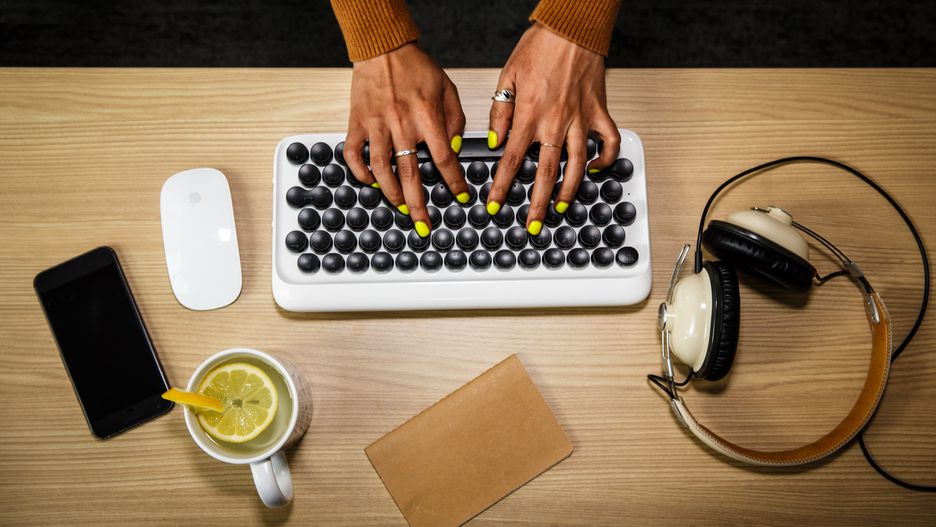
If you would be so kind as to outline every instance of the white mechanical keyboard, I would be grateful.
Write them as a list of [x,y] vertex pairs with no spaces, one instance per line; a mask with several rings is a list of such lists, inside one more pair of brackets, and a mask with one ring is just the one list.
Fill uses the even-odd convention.
[[[540,235],[528,236],[524,228],[539,147],[535,144],[517,175],[502,210],[492,217],[483,208],[501,150],[488,150],[485,131],[465,133],[460,157],[472,199],[464,206],[453,199],[424,147],[419,149],[418,160],[432,225],[432,234],[423,240],[413,231],[411,219],[395,210],[376,189],[359,184],[343,162],[344,134],[313,134],[288,137],[278,144],[274,157],[272,279],[276,304],[289,311],[421,310],[428,309],[557,307],[637,304],[648,296],[652,282],[645,164],[641,141],[633,131],[621,130],[622,142],[619,158],[608,170],[584,177],[577,197],[562,216],[551,207]],[[589,139],[589,157],[595,157],[602,146]]]

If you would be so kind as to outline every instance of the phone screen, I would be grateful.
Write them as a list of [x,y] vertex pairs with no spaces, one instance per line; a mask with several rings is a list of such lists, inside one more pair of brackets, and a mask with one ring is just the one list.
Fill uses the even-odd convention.
[[172,404],[159,397],[168,387],[157,357],[115,255],[109,248],[100,248],[42,273],[36,278],[36,287],[65,364],[92,431],[99,437],[107,437],[170,409]]

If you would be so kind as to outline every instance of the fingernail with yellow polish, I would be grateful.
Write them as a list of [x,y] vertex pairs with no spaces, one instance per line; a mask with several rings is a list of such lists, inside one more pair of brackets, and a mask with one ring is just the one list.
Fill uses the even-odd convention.
[[568,208],[568,203],[563,201],[561,201],[556,203],[555,207],[555,211],[560,214],[564,214]]
[[468,192],[462,192],[456,196],[456,200],[460,203],[462,204],[466,204],[470,200],[470,196]]
[[542,227],[542,222],[538,221],[532,221],[528,228],[528,233],[534,236],[538,235],[541,231]]
[[422,238],[426,238],[429,234],[430,230],[428,226],[425,222],[421,221],[415,221],[415,229],[418,235]]
[[377,182],[375,182],[370,185],[372,188],[379,189],[381,188],[379,183]]
[[589,174],[595,174],[600,172],[600,169],[592,168],[588,169],[588,171]]
[[401,205],[396,208],[401,212],[401,213],[405,215],[409,215],[410,213],[407,205],[405,204],[401,204]]
[[462,135],[454,135],[451,140],[451,147],[453,151],[457,154],[459,154],[462,148]]
[[498,213],[501,207],[499,203],[495,201],[492,201],[487,204],[487,209],[488,214],[493,216],[494,215]]
[[490,130],[488,134],[488,148],[492,150],[496,149],[498,144],[498,138],[497,133],[492,130]]

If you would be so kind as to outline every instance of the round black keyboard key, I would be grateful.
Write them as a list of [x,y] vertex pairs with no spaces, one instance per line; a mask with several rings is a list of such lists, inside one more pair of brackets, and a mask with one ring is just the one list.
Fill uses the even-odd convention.
[[498,228],[492,226],[485,228],[481,235],[481,242],[488,250],[496,250],[503,244],[503,236],[501,232]]
[[332,240],[331,235],[327,232],[319,230],[311,234],[309,240],[312,250],[320,254],[328,253],[332,246]]
[[354,273],[361,273],[367,271],[370,265],[369,259],[364,253],[358,252],[354,252],[347,256],[347,266],[350,271]]
[[386,252],[378,252],[372,257],[371,264],[374,270],[379,273],[384,273],[393,269],[393,256]]
[[318,212],[310,208],[303,208],[298,215],[298,222],[301,228],[308,231],[314,231],[320,226],[321,220]]
[[639,256],[637,250],[632,247],[624,247],[619,249],[616,255],[617,264],[623,267],[629,267],[633,265],[637,262]]
[[308,159],[309,153],[308,149],[301,143],[296,142],[289,145],[286,152],[287,159],[292,163],[297,165],[303,163]]
[[512,226],[507,232],[505,238],[507,246],[515,250],[519,250],[525,247],[528,237],[527,232],[523,227],[517,226]]
[[322,171],[322,179],[324,183],[330,187],[337,187],[345,182],[345,171],[340,165],[334,164],[328,164]]
[[332,150],[330,146],[323,142],[317,142],[310,148],[310,157],[316,164],[325,165],[331,161],[332,157]]
[[330,208],[322,214],[322,223],[325,228],[331,231],[338,231],[344,226],[345,220],[343,213],[339,210],[334,208]]
[[469,258],[469,263],[472,268],[479,271],[485,270],[490,267],[492,258],[489,252],[482,250],[478,250],[472,252]]
[[433,228],[441,225],[442,219],[442,214],[438,208],[434,206],[430,205],[427,208],[428,217]]
[[612,179],[603,183],[600,190],[600,196],[605,203],[613,204],[618,202],[621,198],[623,194],[623,186],[617,181]]
[[545,219],[544,223],[550,227],[557,227],[561,224],[562,220],[562,215],[555,211],[555,203],[550,203],[547,208]]
[[627,226],[633,223],[636,218],[637,213],[636,208],[631,202],[623,202],[616,205],[613,213],[615,221],[624,226]]
[[322,267],[327,273],[336,274],[344,270],[345,266],[345,261],[341,255],[333,253],[329,253],[322,258]]
[[467,215],[461,207],[448,207],[443,215],[443,218],[445,225],[452,229],[459,229],[465,224]]
[[439,182],[441,178],[441,174],[435,166],[433,162],[427,161],[419,166],[419,174],[424,185],[431,186]]
[[303,164],[298,171],[298,178],[303,185],[310,187],[317,185],[321,179],[321,173],[318,167],[312,164]]
[[500,209],[493,217],[494,223],[503,228],[506,228],[513,224],[515,217],[514,212],[511,206],[505,204]]
[[332,205],[333,195],[330,189],[320,186],[318,186],[308,191],[308,202],[319,209],[324,209]]
[[592,255],[592,263],[599,268],[607,268],[615,261],[615,255],[612,249],[606,247],[602,247],[595,250]]
[[392,229],[384,234],[383,242],[386,250],[394,253],[399,251],[404,248],[406,240],[402,232],[396,229]]
[[[590,137],[587,140],[587,157],[589,160],[594,157],[597,153],[598,149],[598,145],[595,140]],[[337,146],[336,149],[337,151]]]
[[619,225],[613,224],[605,228],[602,238],[604,242],[608,247],[615,248],[619,247],[625,242],[625,229]]
[[482,202],[486,202],[489,196],[489,192],[492,186],[492,182],[488,182],[483,185],[479,191],[479,197]]
[[381,231],[385,230],[392,226],[394,219],[394,213],[389,208],[381,207],[374,210],[371,215],[371,222],[374,227],[375,228]]
[[581,245],[586,248],[595,248],[601,240],[601,232],[595,225],[589,225],[582,228],[579,232],[578,240]]
[[565,262],[565,255],[560,249],[554,248],[550,248],[543,253],[543,262],[546,267],[550,269],[557,269],[563,266]]
[[479,236],[476,230],[468,228],[459,231],[456,236],[456,240],[459,247],[467,251],[475,249],[479,242]]
[[444,260],[445,267],[453,271],[459,271],[465,268],[467,264],[467,255],[462,250],[453,250],[446,253]]
[[334,241],[335,248],[342,253],[348,253],[354,250],[358,244],[355,236],[350,230],[342,230],[335,234]]
[[308,204],[309,196],[309,191],[307,191],[301,187],[295,186],[289,189],[286,194],[286,200],[289,205],[298,208]]
[[420,265],[425,271],[432,272],[438,271],[442,267],[443,259],[442,255],[435,251],[430,250],[422,254],[420,258]]
[[596,225],[601,226],[607,225],[611,221],[613,214],[611,207],[605,203],[598,203],[593,205],[589,213],[590,220]]
[[404,251],[396,256],[396,267],[403,272],[411,272],[415,270],[418,264],[418,258],[415,253],[408,251]]
[[450,230],[443,228],[434,231],[431,237],[432,245],[438,250],[444,252],[450,249],[455,244],[455,235]]
[[629,159],[623,158],[619,158],[609,167],[608,171],[613,178],[621,182],[625,182],[632,178],[634,168],[632,163]]
[[565,214],[565,218],[567,223],[572,226],[580,226],[584,224],[588,216],[588,212],[584,205],[575,201],[569,207]]
[[538,142],[534,142],[536,143],[531,144],[526,153],[526,157],[534,161],[538,160],[541,147],[541,144]]
[[292,231],[286,235],[285,241],[286,247],[293,252],[299,253],[303,251],[307,248],[309,241],[307,236],[302,231]]
[[496,161],[491,165],[490,170],[490,175],[492,178],[496,176],[497,170],[500,161]]
[[405,215],[398,211],[394,212],[395,223],[400,229],[407,230],[411,229],[413,226],[413,220],[409,215]]
[[315,273],[320,269],[321,265],[319,258],[315,254],[306,253],[300,255],[297,261],[297,265],[300,270],[306,273]]
[[374,188],[367,186],[368,187],[363,187],[359,190],[358,197],[359,203],[364,207],[368,209],[372,209],[379,205],[381,199],[381,195],[380,191]]
[[575,230],[567,226],[562,226],[556,230],[554,240],[557,246],[564,249],[567,249],[575,245],[576,240],[576,234]]
[[359,207],[355,207],[348,211],[346,218],[348,227],[355,231],[361,231],[367,227],[369,219],[366,211]]
[[332,194],[330,190],[324,187],[316,187],[310,190],[306,190],[301,187],[296,186],[291,188],[287,191],[286,198],[287,203],[292,206],[298,208],[306,205],[311,204],[318,208],[323,209],[331,205],[332,199]]
[[508,190],[506,201],[511,205],[517,206],[523,203],[526,198],[526,192],[524,186],[518,181],[514,181]]
[[446,207],[453,202],[454,198],[448,188],[443,183],[439,183],[432,187],[430,194],[430,198],[433,204],[439,207]]
[[571,267],[579,269],[587,266],[590,261],[590,256],[587,250],[580,248],[575,248],[570,251],[567,257],[568,262]]
[[468,220],[471,224],[473,226],[478,229],[484,228],[490,221],[490,216],[486,210],[485,205],[481,204],[477,204],[470,209],[468,215]]
[[552,240],[552,235],[550,229],[545,227],[535,236],[530,236],[529,239],[531,245],[539,249],[544,249],[549,246]]
[[518,260],[520,267],[526,269],[534,269],[540,265],[540,255],[536,250],[527,248],[519,253]]
[[337,161],[342,164],[346,164],[343,153],[345,142],[343,141],[337,144],[334,149],[334,156]]
[[348,209],[356,205],[357,197],[354,189],[346,185],[344,185],[335,190],[334,196],[335,204],[344,209]]
[[533,182],[535,178],[537,168],[536,164],[529,160],[524,160],[519,169],[515,177],[521,182],[527,184]]
[[420,236],[415,230],[411,230],[407,236],[407,241],[409,248],[416,252],[421,252],[428,248],[430,241],[429,237],[424,238]]
[[518,209],[516,217],[517,223],[519,225],[526,225],[528,217],[529,209],[530,208],[529,204],[524,204]]
[[494,259],[495,266],[500,269],[505,270],[512,269],[516,264],[516,256],[512,251],[506,250],[500,250],[495,254]]
[[362,250],[368,253],[375,253],[381,246],[382,241],[378,232],[371,229],[369,229],[362,232],[359,237],[359,244]]
[[590,204],[595,202],[599,196],[599,187],[592,181],[585,180],[581,182],[578,190],[577,197],[578,201],[584,204]]
[[474,184],[479,185],[487,182],[490,175],[487,165],[482,161],[475,160],[469,164],[466,170],[467,179]]

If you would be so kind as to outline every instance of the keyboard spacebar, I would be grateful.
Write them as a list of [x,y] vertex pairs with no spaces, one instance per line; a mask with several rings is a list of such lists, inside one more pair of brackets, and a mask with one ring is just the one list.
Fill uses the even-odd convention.
[[[503,143],[497,150],[490,150],[487,145],[487,138],[464,138],[462,144],[462,149],[458,156],[460,161],[470,161],[474,160],[491,161],[495,161],[500,159],[503,153]],[[419,145],[417,152],[418,161],[422,162],[431,160],[428,149],[423,145]]]

